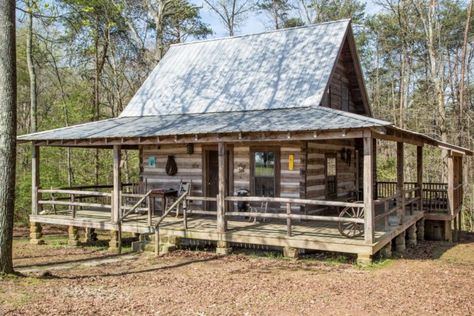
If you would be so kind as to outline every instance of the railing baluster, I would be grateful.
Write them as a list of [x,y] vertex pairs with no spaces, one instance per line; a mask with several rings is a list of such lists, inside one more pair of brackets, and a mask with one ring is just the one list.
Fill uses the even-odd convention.
[[187,201],[185,198],[183,201],[183,221],[184,229],[187,229],[188,225],[187,227]]
[[[76,209],[75,205],[70,205],[70,209],[72,217],[73,218],[77,217],[76,216]],[[73,204],[75,200],[75,195],[73,194],[71,194],[70,200]]]
[[147,198],[147,203],[148,207],[147,210],[148,222],[148,226],[152,226],[152,215],[153,217],[152,210],[152,200],[155,201],[149,195]]

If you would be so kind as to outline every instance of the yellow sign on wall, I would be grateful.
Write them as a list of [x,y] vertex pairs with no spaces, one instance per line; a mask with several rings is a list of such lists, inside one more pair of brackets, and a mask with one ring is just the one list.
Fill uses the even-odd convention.
[[293,171],[294,167],[294,154],[289,154],[288,161],[288,169],[289,171]]

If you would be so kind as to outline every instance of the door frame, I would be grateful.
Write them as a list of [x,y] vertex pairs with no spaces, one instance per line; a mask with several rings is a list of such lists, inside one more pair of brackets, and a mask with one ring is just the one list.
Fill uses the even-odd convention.
[[[233,195],[234,187],[234,153],[232,144],[225,144],[225,150],[226,156],[225,163],[226,177],[227,179],[225,195]],[[209,174],[208,169],[209,168],[208,161],[209,161],[208,156],[210,151],[214,151],[218,152],[218,148],[217,144],[215,145],[203,145],[202,148],[202,196],[207,198],[208,194],[207,190],[208,174]],[[232,211],[233,203],[228,202],[227,205],[227,210]],[[208,202],[204,201],[203,205],[203,209],[206,210],[208,209]]]

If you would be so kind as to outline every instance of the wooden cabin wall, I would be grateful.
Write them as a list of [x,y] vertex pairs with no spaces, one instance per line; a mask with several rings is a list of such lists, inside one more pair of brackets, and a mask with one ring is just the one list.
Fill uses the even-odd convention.
[[[202,146],[198,144],[194,145],[194,153],[188,155],[186,145],[180,144],[172,145],[158,145],[144,146],[142,149],[142,179],[143,183],[147,183],[147,189],[154,188],[161,188],[166,189],[171,188],[178,189],[180,181],[192,181],[192,195],[202,196]],[[169,155],[174,156],[178,169],[176,176],[167,176],[165,169],[166,164]],[[148,158],[151,156],[156,157],[156,168],[148,167]],[[200,204],[197,201],[192,203]]]
[[[250,191],[250,165],[250,161],[251,147],[257,148],[261,146],[265,147],[267,146],[279,148],[280,156],[280,192],[279,196],[289,198],[304,198],[305,196],[305,148],[301,142],[287,142],[289,143],[265,144],[258,143],[252,144],[234,144],[234,190],[245,189]],[[292,171],[289,167],[289,159],[290,155],[294,155],[294,162]],[[295,204],[292,211],[299,211],[300,208]]]
[[[280,151],[280,196],[290,198],[326,199],[325,155],[331,153],[337,155],[337,198],[343,200],[352,195],[356,188],[356,165],[355,142],[351,140],[332,140],[330,141],[291,142],[274,144]],[[203,194],[202,182],[203,172],[202,146],[198,144],[194,145],[194,154],[188,154],[185,145],[179,144],[178,145],[144,146],[142,150],[142,178],[149,188],[177,188],[180,181],[193,181],[192,194],[200,196]],[[231,194],[240,189],[250,189],[250,157],[251,147],[258,147],[260,144],[233,144],[233,171],[234,185]],[[168,176],[165,171],[168,155],[174,155],[178,168],[178,173],[174,176]],[[351,150],[351,164],[341,160],[340,150],[344,148]],[[156,157],[156,168],[148,167],[148,159],[151,155]],[[289,156],[294,154],[294,164],[292,171],[289,167]]]
[[328,88],[323,97],[322,106],[328,107],[344,111],[360,114],[366,114],[363,104],[360,98],[360,91],[357,82],[357,78],[354,72],[353,62],[350,51],[346,42],[343,48],[341,55],[340,55],[333,73],[333,75]]
[[[334,154],[336,158],[337,200],[344,200],[352,196],[356,189],[356,179],[357,171],[356,166],[355,143],[353,140],[332,140],[330,141],[312,141],[307,143],[307,160],[306,183],[306,198],[311,199],[318,199],[323,200],[327,199],[326,192],[326,165],[325,160],[327,154]],[[349,164],[341,159],[340,153],[342,149],[349,149],[351,152],[351,160]],[[317,207],[308,207],[306,211],[312,211],[322,209]]]
[[[301,181],[304,181],[304,150],[301,143],[284,143],[272,144],[271,147],[279,148],[280,152],[280,197],[297,198],[303,198],[301,190]],[[250,147],[270,146],[266,144],[234,144],[234,190],[245,189],[250,190]],[[290,154],[294,154],[294,163],[293,170],[289,170],[289,158]]]

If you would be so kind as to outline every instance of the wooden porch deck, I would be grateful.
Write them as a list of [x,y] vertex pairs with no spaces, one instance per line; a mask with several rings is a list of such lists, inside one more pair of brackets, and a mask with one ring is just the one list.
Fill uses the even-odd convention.
[[[423,212],[414,212],[413,215],[405,216],[403,224],[398,226],[389,226],[388,231],[384,231],[383,225],[375,225],[375,242],[370,244],[365,242],[363,236],[358,238],[350,239],[340,235],[335,222],[312,221],[294,222],[292,228],[292,237],[288,236],[286,222],[273,220],[265,222],[260,221],[256,223],[246,220],[228,220],[226,233],[219,233],[218,231],[215,217],[194,215],[188,215],[187,224],[187,229],[184,229],[182,217],[168,216],[160,226],[160,234],[191,239],[216,241],[221,240],[233,243],[240,243],[319,250],[369,255],[374,254],[398,235],[423,217]],[[111,222],[110,212],[83,210],[79,210],[74,218],[67,214],[30,215],[30,221],[40,223],[84,227],[108,230],[116,230],[118,226]],[[147,215],[130,215],[122,224],[122,231],[136,233],[153,233],[152,229],[147,225]]]

